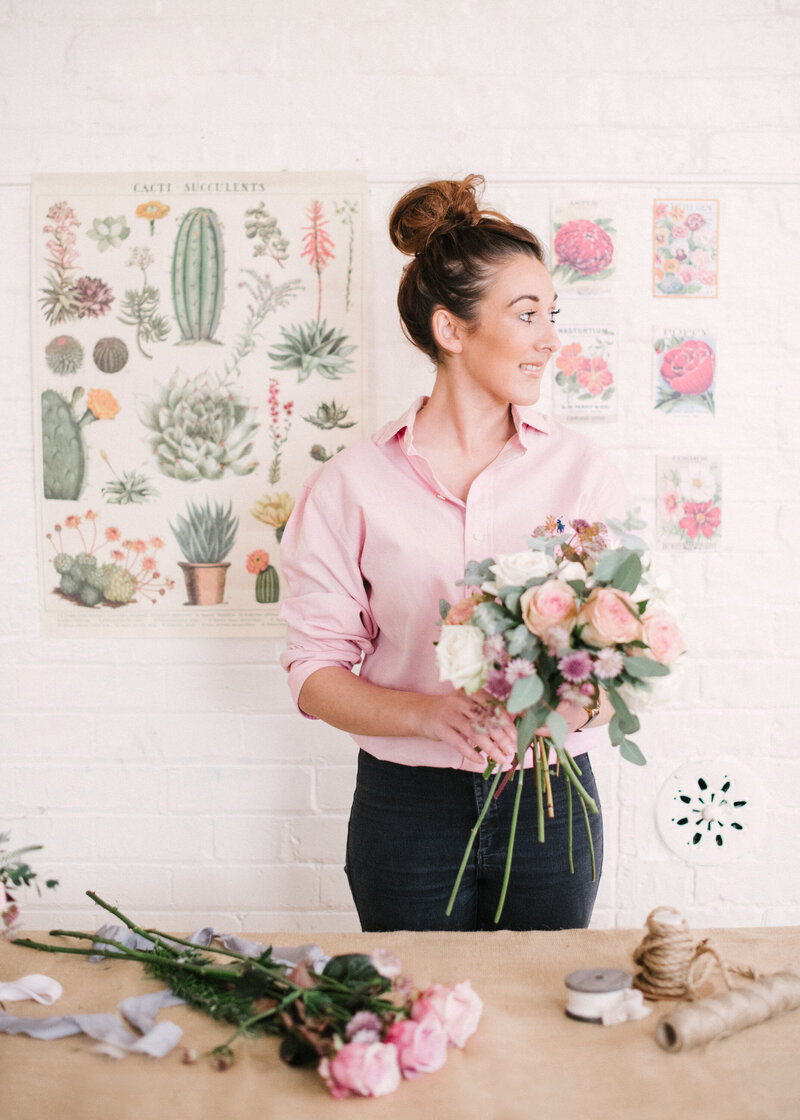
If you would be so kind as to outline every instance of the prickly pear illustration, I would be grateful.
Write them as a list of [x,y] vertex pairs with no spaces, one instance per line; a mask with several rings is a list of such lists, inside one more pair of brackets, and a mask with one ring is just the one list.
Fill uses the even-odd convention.
[[263,570],[258,572],[256,577],[255,598],[258,603],[273,603],[278,601],[279,597],[279,579],[278,574],[274,566],[270,565]]
[[84,391],[82,387],[76,387],[69,402],[58,392],[49,389],[42,392],[42,432],[43,484],[45,499],[76,499],[80,496],[86,484],[88,457],[86,444],[82,429],[87,424],[99,419],[112,419],[119,410],[119,405],[111,394],[104,390],[91,390],[87,397],[87,407],[82,416],[78,417],[75,408]]
[[215,211],[204,208],[194,208],[185,215],[180,225],[175,244],[172,263],[172,292],[175,314],[184,343],[203,341],[217,342],[213,336],[218,325],[222,309],[224,281],[224,253],[221,227]]

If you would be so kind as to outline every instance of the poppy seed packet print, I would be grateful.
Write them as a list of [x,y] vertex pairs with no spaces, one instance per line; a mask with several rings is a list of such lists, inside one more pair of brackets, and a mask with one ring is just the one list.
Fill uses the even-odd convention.
[[720,547],[722,534],[722,504],[721,461],[719,457],[688,456],[659,456],[656,461],[657,479],[657,538],[659,547],[666,550],[715,550]]
[[561,419],[615,419],[617,414],[617,342],[616,329],[608,327],[570,326],[558,330],[562,345],[555,358],[555,371],[553,379],[553,403],[555,415]]
[[710,332],[702,328],[683,328],[665,327],[656,331],[653,343],[653,367],[654,409],[661,414],[680,415],[715,415],[716,343]]
[[615,224],[606,209],[596,202],[578,202],[552,207],[552,277],[563,295],[586,295],[607,294],[611,289],[616,270],[617,252]]
[[718,202],[714,200],[656,200],[654,204],[653,260],[653,296],[658,297],[716,298],[718,294]]

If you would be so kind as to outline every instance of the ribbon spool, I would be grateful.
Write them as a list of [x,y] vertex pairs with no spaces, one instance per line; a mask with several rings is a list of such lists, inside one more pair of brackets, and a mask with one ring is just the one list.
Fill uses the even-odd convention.
[[601,967],[593,969],[582,969],[569,973],[565,979],[568,994],[565,1012],[568,1017],[580,1021],[610,1025],[623,1022],[632,1018],[641,1018],[650,1013],[650,1009],[643,1006],[641,993],[632,989],[632,978],[630,974],[621,970]]

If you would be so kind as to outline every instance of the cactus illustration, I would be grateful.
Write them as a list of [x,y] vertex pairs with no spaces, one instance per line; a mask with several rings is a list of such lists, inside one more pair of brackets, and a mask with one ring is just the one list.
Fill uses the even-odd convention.
[[87,398],[87,408],[79,419],[74,409],[83,394],[83,387],[76,387],[70,401],[54,390],[45,390],[42,394],[42,444],[44,496],[49,499],[78,499],[86,483],[88,459],[83,429],[87,424],[99,419],[112,419],[120,409],[112,394],[102,390],[91,390]]
[[176,318],[184,344],[201,341],[218,342],[212,337],[219,323],[223,302],[224,256],[222,233],[219,221],[214,211],[206,208],[196,208],[189,211],[182,220],[175,243],[172,264],[172,294]]
[[61,375],[67,375],[77,373],[83,363],[84,351],[77,339],[68,335],[61,335],[52,339],[45,349],[45,360],[49,368],[55,373]]
[[113,374],[122,370],[128,361],[129,353],[128,348],[123,340],[113,337],[99,339],[94,348],[93,355],[94,363],[101,372]]
[[260,548],[247,555],[246,564],[247,571],[256,575],[255,598],[258,603],[274,603],[278,601],[280,592],[279,578],[276,568],[270,564],[270,558],[268,553]]

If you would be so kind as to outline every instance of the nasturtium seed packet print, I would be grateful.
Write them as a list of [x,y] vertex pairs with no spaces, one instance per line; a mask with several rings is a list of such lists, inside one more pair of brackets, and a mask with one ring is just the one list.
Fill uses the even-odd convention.
[[695,415],[714,416],[717,360],[715,339],[711,332],[703,328],[665,327],[656,330],[653,345],[653,365],[654,409],[661,414],[678,416]]
[[551,219],[552,226],[551,271],[557,291],[563,295],[605,295],[611,290],[617,266],[617,235],[614,221],[607,208],[595,201],[553,205]]
[[659,548],[669,550],[715,550],[721,546],[723,521],[722,492],[722,467],[720,458],[695,455],[658,456],[656,460],[657,484],[657,536]]
[[37,422],[36,467],[43,632],[59,637],[113,632],[133,635],[220,636],[280,634],[279,603],[285,591],[280,566],[280,538],[304,480],[332,456],[364,435],[363,232],[366,192],[364,177],[324,174],[168,174],[34,177],[32,203],[33,381]]
[[558,329],[561,345],[554,358],[553,379],[553,412],[559,419],[615,419],[617,414],[617,333],[614,327],[566,326]]
[[659,297],[716,298],[718,294],[718,202],[714,200],[661,200],[654,201],[653,248],[653,295]]

